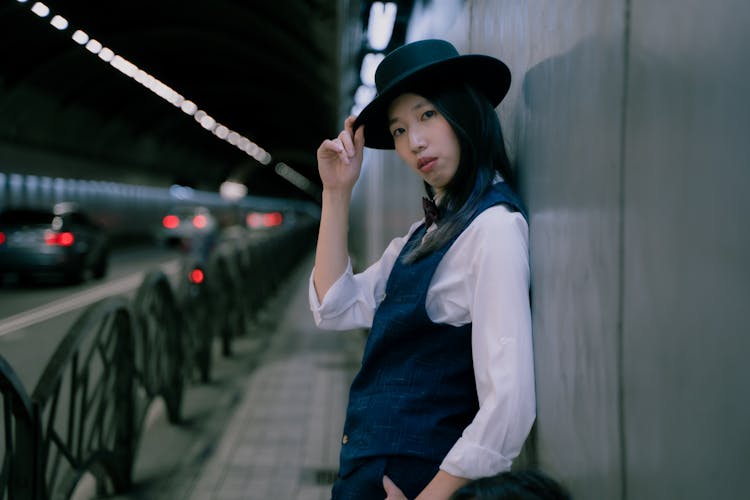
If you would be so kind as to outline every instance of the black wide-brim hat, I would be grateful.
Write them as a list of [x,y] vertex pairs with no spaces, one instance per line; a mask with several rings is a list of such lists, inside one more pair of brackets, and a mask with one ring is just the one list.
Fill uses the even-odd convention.
[[379,65],[375,74],[376,96],[359,114],[354,124],[354,131],[361,125],[365,125],[365,146],[375,149],[394,149],[394,141],[389,129],[387,112],[390,103],[402,93],[426,87],[434,88],[456,82],[464,82],[470,84],[478,91],[486,96],[494,108],[499,104],[507,93],[511,80],[510,69],[501,61],[491,56],[474,54],[460,55],[453,45],[443,40],[429,39],[414,42],[401,46],[387,55]]

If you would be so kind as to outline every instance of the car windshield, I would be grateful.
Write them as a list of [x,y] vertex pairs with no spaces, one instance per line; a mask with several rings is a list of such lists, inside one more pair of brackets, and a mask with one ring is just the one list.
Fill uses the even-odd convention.
[[54,217],[54,214],[48,212],[33,210],[11,210],[0,213],[0,224],[7,225],[27,225],[50,224]]

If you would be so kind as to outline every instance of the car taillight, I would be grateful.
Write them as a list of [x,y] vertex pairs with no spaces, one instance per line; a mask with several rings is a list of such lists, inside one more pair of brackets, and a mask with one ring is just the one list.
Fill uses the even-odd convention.
[[66,247],[74,245],[75,239],[73,233],[69,232],[60,232],[46,231],[45,234],[45,244],[52,246],[64,246]]
[[169,229],[173,229],[179,226],[180,222],[178,217],[174,215],[167,215],[162,219],[162,223],[165,228]]
[[283,221],[283,216],[281,212],[260,213],[256,212],[251,212],[246,215],[246,225],[252,228],[273,227],[281,225]]
[[0,232],[0,245],[4,244],[6,240],[6,237],[4,233],[2,232]]
[[192,222],[194,226],[195,227],[199,229],[205,228],[207,224],[207,219],[205,216],[201,215],[197,215],[193,218]]
[[188,278],[190,282],[196,284],[200,284],[204,281],[205,277],[204,272],[199,268],[194,268],[188,273]]
[[263,225],[266,227],[274,227],[282,224],[283,220],[283,215],[279,212],[272,212],[264,215],[263,220]]
[[247,226],[253,228],[257,228],[262,226],[262,214],[254,212],[246,214],[246,222]]

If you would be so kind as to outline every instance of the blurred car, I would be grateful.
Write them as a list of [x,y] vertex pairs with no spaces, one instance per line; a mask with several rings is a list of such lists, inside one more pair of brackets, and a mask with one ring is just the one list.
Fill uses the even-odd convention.
[[162,219],[161,226],[157,231],[155,236],[158,243],[167,246],[178,246],[185,250],[192,248],[202,242],[209,242],[214,240],[219,230],[218,221],[208,208],[201,206],[180,206],[172,208]]
[[246,213],[245,220],[246,226],[250,229],[263,229],[279,227],[284,223],[284,215],[279,211],[264,212],[253,211]]
[[74,283],[83,280],[88,270],[97,279],[105,276],[108,268],[109,244],[106,232],[72,204],[62,203],[54,206],[53,210],[25,208],[6,209],[0,213],[0,275],[15,274],[22,278],[34,275],[54,273],[60,275],[68,282]]

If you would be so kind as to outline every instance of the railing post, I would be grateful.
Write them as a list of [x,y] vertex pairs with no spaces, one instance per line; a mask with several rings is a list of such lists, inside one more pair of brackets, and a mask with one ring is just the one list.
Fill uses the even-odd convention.
[[0,391],[2,395],[2,436],[3,449],[2,462],[0,466],[0,498],[11,500],[31,499],[36,500],[41,498],[42,484],[43,479],[40,469],[39,459],[40,455],[39,443],[40,431],[38,413],[17,376],[5,359],[0,356]]

